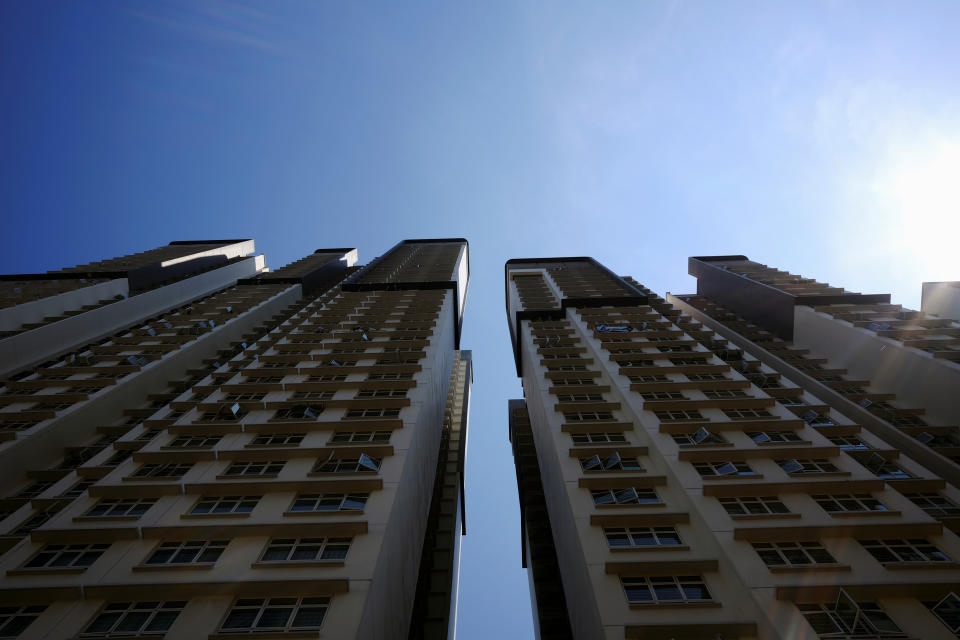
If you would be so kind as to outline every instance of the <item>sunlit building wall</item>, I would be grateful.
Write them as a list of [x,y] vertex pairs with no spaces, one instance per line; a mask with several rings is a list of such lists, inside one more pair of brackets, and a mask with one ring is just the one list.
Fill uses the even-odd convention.
[[[521,500],[522,558],[530,572],[531,592],[539,638],[953,638],[957,621],[960,542],[952,530],[960,511],[956,488],[920,459],[929,446],[910,450],[889,442],[848,413],[778,370],[778,360],[724,329],[732,317],[714,322],[684,295],[671,305],[629,277],[619,277],[588,257],[508,260],[505,274],[507,315],[525,400],[511,402],[508,411]],[[783,309],[762,302],[755,312],[773,316],[766,342],[778,340]],[[882,306],[889,301],[865,298],[856,302]]]

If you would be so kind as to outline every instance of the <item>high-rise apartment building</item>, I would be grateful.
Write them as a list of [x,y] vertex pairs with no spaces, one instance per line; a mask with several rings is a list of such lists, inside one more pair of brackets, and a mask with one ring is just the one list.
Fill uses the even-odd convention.
[[323,249],[276,271],[267,271],[251,240],[180,242],[147,252],[51,273],[3,277],[0,351],[5,378],[0,389],[0,473],[4,494],[0,504],[0,637],[34,639],[163,637],[172,638],[451,638],[455,624],[459,543],[463,528],[463,466],[472,371],[470,353],[458,348],[469,272],[468,243],[461,239],[406,240],[363,268],[354,249]]
[[770,270],[739,255],[691,259],[691,272],[699,277],[698,295],[661,298],[631,278],[619,277],[590,258],[513,259],[506,264],[506,309],[524,400],[511,401],[508,411],[520,493],[524,565],[528,567],[539,637],[683,639],[954,638],[960,629],[960,539],[956,536],[960,499],[956,484],[956,384],[956,322],[903,310],[889,303],[889,296],[855,294]]

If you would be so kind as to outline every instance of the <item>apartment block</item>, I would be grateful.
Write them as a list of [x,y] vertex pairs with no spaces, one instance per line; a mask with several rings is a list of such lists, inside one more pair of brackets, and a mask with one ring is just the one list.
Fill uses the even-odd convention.
[[[3,341],[52,326],[62,339],[55,350],[27,349],[0,389],[0,469],[7,492],[1,501],[0,638],[451,638],[455,626],[460,537],[464,532],[463,479],[472,360],[458,345],[470,269],[467,242],[461,239],[404,241],[362,268],[355,249],[321,249],[276,271],[266,270],[251,241],[189,242],[33,278],[12,275],[5,281],[11,330]],[[111,288],[78,296],[78,291],[106,284]],[[17,307],[41,304],[44,316]]]
[[[800,338],[823,346],[843,339],[821,335],[825,321],[884,341],[887,350],[919,351],[937,384],[952,384],[952,324],[913,315],[894,318],[889,296],[857,294],[807,282],[763,283],[754,264],[736,266],[741,256],[697,259],[698,295],[661,298],[630,277],[619,277],[591,258],[510,259],[505,268],[507,316],[524,397],[507,407],[521,503],[523,564],[528,568],[539,638],[786,638],[954,638],[960,628],[960,541],[955,534],[958,499],[950,450],[934,439],[949,432],[950,403],[924,404],[933,392],[914,393],[907,381],[881,389],[869,381],[903,379],[876,362],[853,376],[851,348],[833,356],[800,344]],[[698,274],[714,268],[729,286],[720,292]],[[867,316],[846,319],[847,306],[859,307]],[[914,403],[908,411],[899,404],[901,396]]]

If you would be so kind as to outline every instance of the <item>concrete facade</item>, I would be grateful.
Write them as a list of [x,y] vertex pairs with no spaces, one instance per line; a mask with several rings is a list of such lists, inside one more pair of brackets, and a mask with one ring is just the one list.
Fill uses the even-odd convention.
[[[467,285],[467,244],[461,240],[403,242],[382,260],[413,252],[421,257],[419,266],[376,279],[356,264],[355,249],[321,250],[280,270],[237,274],[221,288],[127,327],[96,344],[78,345],[67,359],[17,373],[0,390],[0,453],[5,485],[14,489],[3,501],[0,599],[12,608],[0,634],[15,628],[23,639],[88,637],[247,638],[453,638],[459,542],[463,529],[448,522],[463,517],[461,442],[465,442],[469,392],[469,355],[458,351],[460,307]],[[199,277],[243,263],[235,258]],[[447,581],[422,579],[423,566]],[[419,601],[430,602],[430,614],[415,613]],[[171,250],[164,257],[175,264],[181,257]]]
[[[511,260],[506,265],[507,314],[526,403],[522,410],[513,405],[510,421],[528,420],[537,463],[535,472],[515,443],[525,534],[523,544],[535,592],[542,573],[558,572],[570,626],[560,636],[542,631],[543,609],[554,605],[533,592],[543,637],[601,638],[954,638],[945,623],[960,579],[960,542],[944,516],[915,496],[933,494],[955,506],[958,492],[917,460],[895,448],[765,362],[699,318],[696,306],[678,309],[629,278],[619,278],[588,257]],[[531,560],[545,543],[534,531],[547,527],[556,562]],[[530,473],[539,473],[546,514],[538,512],[527,482]],[[815,295],[851,295],[817,287]]]

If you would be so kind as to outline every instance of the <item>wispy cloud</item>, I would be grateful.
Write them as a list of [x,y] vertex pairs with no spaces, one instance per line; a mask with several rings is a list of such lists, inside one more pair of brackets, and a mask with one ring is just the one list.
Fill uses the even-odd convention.
[[173,31],[181,35],[198,41],[206,45],[240,49],[267,55],[284,56],[291,54],[288,35],[284,33],[284,24],[274,16],[245,5],[221,0],[174,7],[150,5],[146,8],[130,9],[128,13],[142,20]]

